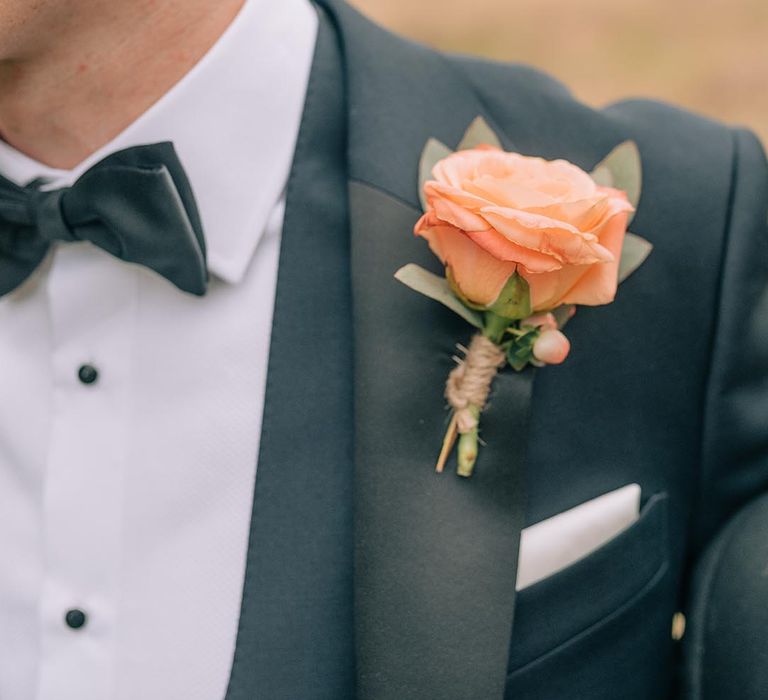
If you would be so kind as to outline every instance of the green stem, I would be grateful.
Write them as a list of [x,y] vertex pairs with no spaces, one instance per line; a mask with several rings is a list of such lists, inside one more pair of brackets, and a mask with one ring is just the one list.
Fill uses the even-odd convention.
[[483,333],[486,337],[496,344],[500,344],[502,340],[505,330],[511,325],[512,321],[508,319],[492,312],[486,312]]
[[[458,442],[458,461],[457,474],[463,477],[471,477],[478,454],[478,429],[477,425],[474,429],[466,433],[460,434]],[[470,406],[469,409],[476,420],[479,421],[480,409],[475,406]]]

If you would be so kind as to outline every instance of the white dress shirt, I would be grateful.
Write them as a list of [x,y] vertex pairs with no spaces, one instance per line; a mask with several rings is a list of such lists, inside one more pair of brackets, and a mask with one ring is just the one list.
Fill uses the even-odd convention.
[[[42,176],[54,187],[68,184],[108,153],[137,144],[173,140],[196,196],[206,236],[211,283],[206,297],[187,295],[150,270],[118,260],[88,243],[55,244],[42,266],[19,288],[0,301],[0,700],[215,700],[224,698],[235,645],[259,441],[286,184],[296,140],[317,30],[317,15],[307,0],[247,0],[238,17],[201,61],[134,124],[72,171],[53,170],[0,143],[0,173],[21,185]],[[68,610],[83,610],[86,622],[76,630],[64,621]],[[77,375],[84,364],[97,369],[96,382],[84,383]]]

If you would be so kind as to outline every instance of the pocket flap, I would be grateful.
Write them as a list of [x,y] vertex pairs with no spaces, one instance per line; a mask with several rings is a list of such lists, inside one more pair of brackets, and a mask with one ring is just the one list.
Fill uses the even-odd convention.
[[668,497],[665,492],[651,497],[643,508],[637,521],[604,545],[565,569],[518,592],[510,655],[509,670],[513,671],[532,661],[598,622],[630,599],[646,585],[666,563],[668,555],[667,528]]

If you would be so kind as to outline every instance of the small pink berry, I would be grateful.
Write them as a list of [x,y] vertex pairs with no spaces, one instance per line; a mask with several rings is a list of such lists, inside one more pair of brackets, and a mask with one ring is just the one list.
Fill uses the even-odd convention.
[[570,343],[567,337],[561,331],[554,329],[546,329],[540,335],[533,344],[533,354],[536,359],[546,364],[560,364],[565,360],[570,351]]
[[521,321],[520,326],[540,327],[543,329],[557,329],[558,327],[557,322],[554,316],[550,311],[545,313],[541,313],[535,314]]

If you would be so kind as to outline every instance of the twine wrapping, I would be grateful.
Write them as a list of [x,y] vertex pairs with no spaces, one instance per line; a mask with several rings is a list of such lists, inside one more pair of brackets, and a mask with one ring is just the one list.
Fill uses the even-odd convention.
[[478,420],[469,408],[474,407],[480,411],[484,408],[494,379],[499,370],[505,363],[505,353],[500,347],[483,335],[477,333],[472,339],[463,359],[457,359],[457,365],[451,372],[446,383],[445,395],[454,412],[459,433],[469,433],[477,427]]

